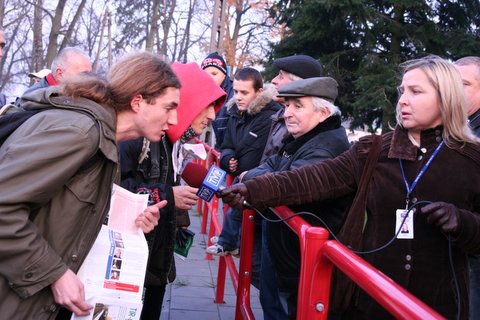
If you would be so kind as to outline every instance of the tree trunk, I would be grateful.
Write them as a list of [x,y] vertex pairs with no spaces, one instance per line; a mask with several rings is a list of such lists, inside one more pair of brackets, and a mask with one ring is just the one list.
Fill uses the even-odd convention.
[[165,57],[169,56],[167,54],[169,31],[172,23],[173,15],[175,8],[176,4],[176,0],[172,0],[170,1],[166,1],[163,3],[169,3],[168,12],[164,11],[165,13],[162,23],[163,35],[163,39],[161,40],[161,44],[159,44],[159,53]]
[[68,43],[72,36],[73,32],[76,28],[77,22],[81,16],[86,3],[86,0],[82,0],[79,5],[75,14],[74,17],[70,23],[66,32],[62,40],[62,42],[59,49],[60,50],[68,46]]
[[147,28],[146,50],[151,51],[152,51],[154,46],[154,42],[156,38],[156,34],[158,33],[158,25],[160,6],[160,1],[162,0],[154,0],[153,2],[151,14],[148,16],[151,16],[150,22]]
[[58,51],[58,37],[60,33],[61,25],[63,15],[64,7],[65,9],[66,0],[59,0],[55,12],[55,14],[52,20],[52,25],[49,37],[47,53],[46,57],[46,61],[47,65],[51,65],[52,62]]
[[188,49],[190,46],[190,32],[191,24],[196,5],[196,0],[190,0],[190,4],[187,18],[187,22],[186,22],[184,35],[181,42],[180,49],[178,57],[178,61],[185,63],[188,61],[187,55],[188,51]]
[[42,31],[43,27],[43,0],[37,0],[34,9],[33,32],[32,52],[32,56],[31,67],[33,72],[37,71],[45,67],[44,62],[44,57],[42,35],[43,35]]

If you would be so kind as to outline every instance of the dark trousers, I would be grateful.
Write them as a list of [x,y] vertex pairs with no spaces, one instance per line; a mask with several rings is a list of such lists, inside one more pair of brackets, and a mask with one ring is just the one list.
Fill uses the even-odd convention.
[[149,286],[145,288],[145,292],[142,312],[140,320],[159,320],[161,312],[163,300],[165,294],[166,284],[161,286]]
[[218,244],[223,246],[225,250],[232,250],[240,247],[240,238],[242,223],[242,215],[244,211],[232,208],[229,208],[226,214],[222,229],[218,239]]
[[277,282],[276,272],[273,265],[268,248],[268,245],[266,233],[266,221],[262,221],[261,252],[260,284],[260,290],[259,295],[260,301],[263,311],[264,320],[283,320],[288,319],[288,316],[281,304]]
[[470,319],[480,319],[480,255],[474,255],[469,257],[470,275]]

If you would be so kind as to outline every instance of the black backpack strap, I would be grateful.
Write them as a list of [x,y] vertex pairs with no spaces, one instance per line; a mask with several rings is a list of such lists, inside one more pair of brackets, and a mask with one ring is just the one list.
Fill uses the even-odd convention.
[[6,114],[0,117],[0,147],[4,143],[7,138],[21,125],[32,116],[41,110],[29,110],[27,111],[15,112]]
[[103,155],[101,151],[98,148],[96,152],[92,157],[91,157],[81,166],[77,172],[78,173],[82,172],[88,169],[94,165],[97,161],[101,159]]

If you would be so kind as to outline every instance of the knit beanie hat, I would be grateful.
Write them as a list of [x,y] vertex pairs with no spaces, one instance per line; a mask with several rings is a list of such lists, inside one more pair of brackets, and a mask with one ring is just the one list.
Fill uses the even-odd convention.
[[211,53],[205,58],[201,64],[201,68],[204,69],[208,67],[215,67],[222,71],[225,74],[227,74],[227,66],[225,61],[222,56],[217,53],[218,52],[215,52]]

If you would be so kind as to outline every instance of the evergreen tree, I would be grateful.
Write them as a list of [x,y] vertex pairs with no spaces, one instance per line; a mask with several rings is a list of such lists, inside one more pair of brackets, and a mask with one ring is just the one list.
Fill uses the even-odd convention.
[[[295,1],[279,0],[276,6],[271,9],[271,16],[287,26],[287,32],[282,41],[273,45],[270,60],[293,54],[307,54],[318,59],[324,64],[327,74],[335,78],[340,86],[338,103],[344,115],[352,120],[351,125],[355,127],[367,126],[372,132],[380,127],[385,131],[395,123],[394,115],[397,98],[396,87],[399,83],[399,64],[407,60],[433,54],[447,58],[454,59],[467,55],[477,55],[480,50],[480,4],[479,0],[439,1],[401,0],[390,1],[382,0],[301,0]],[[272,76],[274,72],[271,67],[266,70],[267,75]]]

